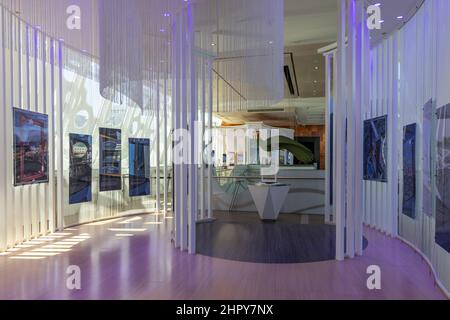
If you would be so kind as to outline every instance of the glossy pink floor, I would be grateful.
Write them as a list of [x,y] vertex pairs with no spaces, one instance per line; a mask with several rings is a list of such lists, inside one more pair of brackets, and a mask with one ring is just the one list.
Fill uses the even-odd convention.
[[[364,256],[342,262],[331,261],[306,264],[268,265],[228,261],[180,252],[173,248],[170,239],[170,225],[173,220],[166,220],[164,224],[154,224],[156,216],[148,215],[129,220],[125,218],[96,225],[87,225],[67,230],[60,234],[29,243],[19,250],[0,256],[0,299],[7,299],[445,299],[435,284],[426,264],[412,249],[399,241],[389,238],[375,231],[366,229],[364,234],[370,243]],[[369,265],[380,265],[382,272],[382,291],[369,291],[366,286],[366,270]],[[66,288],[66,268],[71,265],[78,265],[81,269],[81,291],[71,291]]]

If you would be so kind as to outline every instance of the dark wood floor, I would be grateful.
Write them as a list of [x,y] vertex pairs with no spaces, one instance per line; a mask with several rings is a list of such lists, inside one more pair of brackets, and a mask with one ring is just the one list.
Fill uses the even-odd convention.
[[[281,214],[277,222],[262,222],[257,213],[220,212],[215,215],[216,221],[197,224],[197,252],[203,255],[230,260],[257,263],[302,263],[335,260],[336,234],[335,226],[324,224],[323,216],[291,214]],[[367,247],[367,240],[364,245]]]

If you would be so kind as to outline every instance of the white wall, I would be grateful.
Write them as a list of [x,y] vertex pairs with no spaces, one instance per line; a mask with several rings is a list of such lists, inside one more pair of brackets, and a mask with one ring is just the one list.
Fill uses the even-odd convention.
[[[397,163],[399,167],[389,172],[389,179],[393,184],[389,190],[389,185],[371,182],[365,182],[365,222],[387,233],[395,233],[394,229],[390,228],[389,222],[398,219],[398,229],[399,235],[417,247],[428,257],[435,269],[439,279],[446,288],[450,291],[450,254],[435,244],[435,218],[422,213],[423,203],[423,107],[431,98],[437,108],[450,103],[450,2],[446,0],[427,0],[414,17],[400,30],[396,32],[372,50],[373,80],[372,95],[372,103],[366,111],[366,118],[387,114],[393,123],[398,122],[388,133],[393,138],[389,142],[389,153],[398,157]],[[412,219],[402,214],[403,175],[402,156],[403,127],[412,123],[417,123],[416,161],[417,167],[417,188],[416,219]],[[399,196],[396,205],[389,201],[396,192],[397,180],[399,184]],[[394,86],[398,78],[398,92]],[[398,113],[394,109],[398,102]]]
[[[165,101],[170,106],[171,100],[163,79],[159,80],[161,118],[157,121],[154,110],[157,105],[156,92],[146,90],[151,102],[150,108],[143,114],[140,109],[127,106],[114,104],[102,98],[99,92],[97,65],[93,59],[69,48],[62,42],[54,40],[37,30],[30,27],[0,6],[0,110],[0,252],[22,242],[67,226],[130,213],[152,212],[155,208],[156,188],[156,146],[160,144],[160,151],[162,155],[159,159],[162,178],[164,158],[162,116]],[[147,138],[151,140],[152,196],[130,198],[128,194],[128,178],[124,178],[123,191],[98,193],[99,144],[99,127],[122,129],[122,175],[128,174],[128,138]],[[25,109],[49,115],[49,183],[14,187],[13,182],[14,173],[13,162],[13,107]],[[69,133],[90,134],[93,138],[93,201],[85,204],[69,205]],[[80,123],[77,118],[80,113],[86,116],[86,123]],[[169,127],[171,122],[171,112],[168,106],[167,111]],[[156,140],[156,129],[160,128],[160,141]],[[167,161],[171,163],[170,152]],[[164,190],[161,185],[160,191],[162,195]],[[166,93],[167,99],[163,98]]]
[[[124,177],[121,191],[99,192],[99,128],[111,128],[122,129],[122,175],[128,175],[128,166],[128,138],[146,138],[150,140],[151,167],[156,168],[156,123],[155,112],[143,111],[139,108],[116,104],[104,99],[99,92],[99,83],[93,79],[64,69],[63,76],[63,86],[64,108],[63,112],[64,134],[64,201],[63,206],[65,225],[72,225],[90,221],[112,217],[123,214],[147,213],[155,210],[156,175],[155,169],[151,171],[151,196],[135,197],[129,197],[128,178]],[[92,159],[93,163],[92,186],[92,201],[74,205],[69,205],[69,178],[70,162],[69,155],[70,151],[69,138],[69,133],[92,135]],[[97,68],[97,63],[91,62],[91,68]],[[82,117],[86,121],[81,121]]]
[[[53,115],[58,108],[60,81],[58,74],[58,57],[59,47],[58,43],[51,41],[36,30],[28,28],[21,22],[1,7],[0,12],[0,34],[2,45],[0,49],[0,158],[0,251],[13,246],[18,243],[53,230],[58,226],[56,205],[55,171],[58,148],[55,143],[58,139],[49,139],[49,183],[14,187],[13,182],[13,156],[12,107]],[[49,136],[57,137],[57,123],[55,117],[49,116]]]

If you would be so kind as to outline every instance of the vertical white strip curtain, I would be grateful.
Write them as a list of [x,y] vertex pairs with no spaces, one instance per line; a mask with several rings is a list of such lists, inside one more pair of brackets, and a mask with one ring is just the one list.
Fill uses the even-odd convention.
[[265,107],[270,105],[282,97],[282,74],[284,38],[283,33],[284,1],[229,0],[231,1],[188,1],[185,5],[172,15],[172,66],[173,86],[172,91],[175,116],[174,132],[175,190],[175,225],[174,240],[176,247],[195,254],[196,234],[196,223],[200,220],[206,221],[213,218],[211,202],[213,172],[211,164],[206,167],[204,161],[208,161],[211,156],[211,149],[213,122],[213,106],[217,106],[217,110],[242,110],[251,106]]
[[363,173],[362,152],[363,148],[362,119],[363,108],[367,95],[366,91],[368,80],[367,76],[368,62],[366,58],[369,52],[368,31],[366,24],[366,12],[364,2],[359,0],[338,1],[339,14],[338,25],[338,39],[336,57],[337,71],[336,94],[336,102],[334,110],[335,128],[334,159],[335,163],[334,186],[334,207],[336,226],[336,260],[342,260],[346,257],[350,258],[362,254],[363,196]]
[[[97,160],[98,126],[107,125],[112,112],[121,107],[101,99],[98,87],[98,73],[96,60],[85,53],[68,47],[63,39],[57,40],[46,35],[42,27],[30,25],[1,5],[0,38],[2,46],[0,52],[1,142],[0,149],[3,156],[0,174],[0,202],[3,208],[0,212],[0,252],[25,241],[70,225],[127,214],[130,208],[130,213],[153,211],[150,199],[131,199],[122,195],[128,191],[125,187],[120,193],[98,196],[95,174],[93,181],[93,202],[77,205],[69,205],[68,199],[69,177],[68,137],[69,133],[89,134],[93,136],[93,158]],[[46,114],[49,119],[49,156],[49,183],[14,187],[13,182],[14,173],[13,152],[13,107]],[[156,145],[155,131],[161,131],[168,146],[169,129],[172,113],[168,108],[172,102],[163,92],[170,94],[169,76],[165,75],[167,80],[164,87],[160,76],[160,107],[164,108],[165,126],[157,124],[149,112],[143,113],[137,108],[127,108],[120,120],[121,125],[127,130],[124,134],[124,141],[131,134],[149,138]],[[171,155],[169,147],[164,159],[168,163],[164,176],[165,211],[170,210],[169,199],[171,186],[169,182]],[[86,123],[79,127],[77,120],[86,113]],[[158,95],[145,87],[146,94],[156,99]],[[126,167],[127,151],[124,146],[123,158]],[[169,64],[165,63],[160,67],[168,69]],[[134,124],[138,125],[135,133]],[[156,104],[151,105],[156,109]]]
[[[212,219],[213,215],[211,203],[213,171],[208,165],[205,197],[198,197],[204,177],[199,184],[198,175],[206,166],[197,159],[204,153],[197,147],[212,142],[213,106],[221,110],[240,110],[251,107],[269,107],[282,98],[283,94],[284,5],[283,1],[259,0],[195,0],[189,1],[161,0],[103,1],[74,0],[69,3],[65,0],[23,0],[16,2],[2,0],[2,4],[22,17],[30,24],[22,23],[8,11],[2,12],[2,87],[4,134],[1,146],[7,156],[12,136],[12,106],[50,114],[49,130],[53,135],[50,153],[50,184],[28,186],[13,188],[10,182],[13,169],[12,156],[4,165],[2,191],[5,208],[1,227],[8,228],[14,220],[14,227],[4,235],[3,246],[10,246],[17,242],[64,226],[97,219],[98,215],[94,208],[99,205],[101,218],[116,216],[124,210],[122,195],[109,193],[102,197],[95,195],[96,203],[74,207],[67,204],[68,130],[72,130],[70,116],[81,100],[75,101],[76,92],[88,91],[99,84],[99,90],[103,96],[114,101],[112,105],[94,95],[88,95],[102,106],[87,110],[92,126],[82,132],[94,135],[100,125],[112,123],[106,110],[124,114],[124,122],[130,120],[131,114],[123,110],[138,105],[144,111],[142,121],[154,122],[157,133],[153,142],[155,146],[156,210],[161,210],[160,166],[163,159],[158,152],[168,152],[168,127],[165,122],[160,122],[162,114],[167,121],[167,109],[170,104],[174,128],[173,143],[182,142],[186,153],[180,163],[180,154],[164,158],[164,187],[165,211],[167,210],[169,160],[175,161],[174,183],[175,227],[174,237],[177,247],[195,253],[195,224],[198,218]],[[72,4],[81,6],[81,31],[68,31],[66,23],[68,16],[60,13]],[[103,28],[97,28],[93,22],[98,13]],[[129,19],[119,24],[114,16],[124,17]],[[198,117],[198,112],[207,110],[207,116]],[[160,148],[162,130],[165,148]],[[189,139],[182,139],[182,133],[188,133]],[[49,32],[54,38],[47,37],[43,32]],[[99,143],[93,135],[93,145]],[[204,132],[207,140],[202,142]]]
[[[432,212],[424,211],[424,196],[425,162],[430,159],[424,159],[426,143],[424,133],[431,128],[424,128],[424,110],[428,102],[432,104],[434,119],[436,110],[450,103],[450,94],[448,88],[450,81],[450,41],[448,37],[450,30],[450,3],[445,0],[426,1],[410,20],[401,29],[390,36],[373,49],[373,56],[377,55],[384,50],[388,50],[387,63],[399,72],[396,77],[398,90],[393,92],[378,92],[377,96],[385,95],[391,100],[398,100],[398,110],[387,111],[393,117],[392,140],[389,151],[397,159],[398,167],[392,169],[389,177],[396,181],[388,193],[387,202],[392,196],[392,204],[388,212],[393,217],[392,233],[396,235],[397,229],[400,237],[408,242],[423,253],[432,265],[436,274],[438,283],[448,294],[450,287],[450,254],[441,247],[435,243],[435,215],[436,209],[435,200],[436,190],[433,190]],[[402,156],[403,134],[403,127],[412,123],[417,123],[416,148],[416,216],[414,220],[402,212],[403,193],[403,161]],[[393,75],[374,71],[373,77],[385,81]],[[399,198],[395,206],[394,196],[399,181]],[[432,134],[432,150],[436,150],[436,136]],[[433,189],[435,185],[434,170],[431,170],[431,178]],[[435,163],[436,151],[431,153],[431,163]],[[379,71],[379,62],[374,59],[374,69]],[[371,201],[384,201],[383,197]],[[376,225],[376,227],[382,229],[386,227]]]
[[[57,162],[58,154],[62,154],[61,146],[54,143],[53,136],[61,136],[61,121],[55,116],[55,109],[61,108],[61,79],[57,72],[62,64],[57,43],[40,31],[39,27],[31,27],[1,5],[0,24],[1,47],[0,52],[0,95],[1,99],[0,116],[0,152],[3,156],[0,171],[0,203],[2,207],[0,214],[0,251],[5,250],[19,243],[55,230],[57,226],[57,217],[61,214],[55,204],[56,194],[61,195],[55,189],[56,177],[59,167]],[[48,115],[49,135],[48,147],[49,151],[49,183],[14,187],[13,136],[13,107]]]
[[365,115],[363,120],[367,120],[378,117],[387,115],[387,128],[388,150],[387,167],[388,165],[387,183],[374,181],[364,181],[364,188],[365,192],[364,201],[364,222],[378,230],[390,236],[397,236],[398,184],[398,135],[403,136],[402,127],[398,125],[398,79],[399,79],[397,58],[398,54],[396,37],[399,37],[397,32],[393,37],[385,41],[372,51],[367,57],[371,56],[371,72],[369,73],[371,77],[371,84],[370,102],[365,104]]
[[[325,159],[326,163],[326,168],[331,168],[332,164],[332,152],[333,144],[330,140],[332,128],[333,104],[333,91],[332,93],[333,78],[332,80],[333,74],[332,70],[333,62],[333,52],[325,53],[325,68],[326,72],[325,76],[326,82],[326,90],[325,88],[326,96],[326,117],[325,121],[326,133],[326,155]],[[332,223],[332,217],[333,219],[332,210],[332,175],[333,169],[326,170],[325,183],[325,223]]]
[[[424,196],[425,162],[430,159],[424,159],[427,141],[424,141],[425,131],[434,128],[424,128],[424,110],[428,102],[432,104],[434,119],[436,110],[450,103],[450,40],[448,36],[450,32],[450,4],[448,0],[433,0],[424,2],[414,15],[401,29],[396,31],[383,40],[372,49],[370,55],[370,103],[364,104],[364,118],[368,119],[384,115],[388,115],[388,183],[364,181],[364,223],[390,236],[398,236],[421,252],[432,266],[439,285],[449,295],[450,287],[450,254],[435,242],[436,206],[434,168],[431,172],[433,194],[431,215],[424,211]],[[416,146],[416,206],[415,219],[403,214],[403,128],[407,125],[417,123]],[[432,133],[432,150],[436,149],[436,136]],[[436,162],[434,150],[431,154],[431,163]]]
[[[175,230],[174,234],[175,246],[192,254],[196,253],[196,224],[198,220],[206,218],[206,211],[200,213],[198,208],[205,208],[210,202],[212,183],[205,184],[204,173],[204,156],[203,148],[205,144],[207,135],[211,135],[213,131],[206,132],[206,106],[209,105],[208,114],[212,114],[211,106],[213,98],[211,94],[206,95],[206,88],[212,88],[212,82],[206,70],[211,70],[211,61],[214,57],[207,54],[199,55],[196,48],[200,41],[211,43],[211,40],[203,38],[198,39],[195,34],[195,20],[196,4],[190,3],[174,17],[172,27],[173,31],[172,62],[172,72],[173,82],[172,96],[175,119],[174,126],[174,156],[175,169],[174,174]],[[208,179],[212,179],[211,171],[208,171]],[[203,115],[199,118],[199,108]],[[208,128],[211,129],[211,121]]]

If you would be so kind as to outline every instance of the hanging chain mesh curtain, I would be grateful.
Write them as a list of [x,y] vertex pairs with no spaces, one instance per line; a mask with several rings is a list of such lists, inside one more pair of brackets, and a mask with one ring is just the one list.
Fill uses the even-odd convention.
[[[171,75],[171,67],[181,62],[170,61],[168,53],[176,35],[172,28],[181,15],[187,11],[187,6],[191,6],[195,19],[190,27],[194,28],[195,40],[194,54],[207,60],[213,59],[214,87],[218,109],[222,109],[227,105],[227,111],[243,110],[253,108],[269,107],[283,98],[284,4],[284,0],[82,0],[0,0],[3,4],[14,12],[18,12],[23,19],[33,25],[39,25],[43,31],[58,39],[63,39],[65,44],[99,60],[99,80],[102,95],[115,102],[128,104],[150,109],[157,86],[157,80]],[[70,15],[66,10],[73,5],[79,6],[81,30],[71,30],[67,28],[67,20]]]

